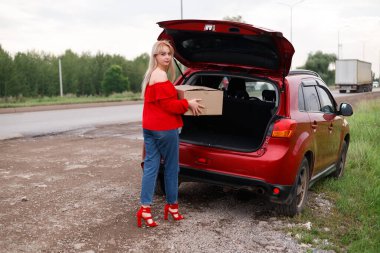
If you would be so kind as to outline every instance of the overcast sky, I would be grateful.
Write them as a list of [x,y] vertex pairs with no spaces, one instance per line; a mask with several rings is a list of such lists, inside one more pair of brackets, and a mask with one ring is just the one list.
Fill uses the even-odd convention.
[[[0,0],[0,44],[4,49],[12,54],[34,50],[60,55],[67,49],[72,49],[75,53],[89,52],[94,55],[99,51],[105,53],[122,55],[131,60],[145,52],[149,52],[153,43],[161,31],[156,22],[181,18],[180,6],[181,0],[65,0],[61,1],[51,0]],[[183,19],[221,19],[226,16],[234,16],[241,15],[244,21],[250,24],[282,32],[290,41],[290,4],[293,10],[292,41],[296,52],[293,58],[293,67],[303,65],[307,58],[308,53],[320,50],[326,53],[333,53],[338,54],[338,33],[342,44],[339,57],[364,60],[372,63],[372,69],[378,77],[380,56],[380,0],[306,0],[299,3],[299,0],[215,0],[211,1],[203,0],[183,0]]]

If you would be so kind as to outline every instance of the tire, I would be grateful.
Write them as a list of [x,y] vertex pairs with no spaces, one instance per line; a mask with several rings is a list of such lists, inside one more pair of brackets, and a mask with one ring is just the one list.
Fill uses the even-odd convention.
[[348,148],[346,141],[343,141],[342,146],[342,147],[339,158],[336,164],[336,169],[332,174],[333,177],[336,178],[340,178],[343,176],[344,172],[346,159]]
[[[166,195],[165,186],[164,176],[163,174],[159,174],[157,178],[156,184],[155,191],[154,190],[155,195],[160,196],[164,196]],[[178,183],[178,187],[180,186],[181,182],[179,179]]]
[[308,160],[304,157],[301,163],[298,174],[296,180],[293,198],[289,204],[279,204],[277,210],[279,214],[292,217],[296,215],[301,213],[304,208],[306,202],[307,202],[309,183],[309,174],[310,172]]
[[155,190],[155,195],[159,196],[163,196],[166,195],[165,189],[165,185],[164,178],[163,174],[159,174],[157,178]]

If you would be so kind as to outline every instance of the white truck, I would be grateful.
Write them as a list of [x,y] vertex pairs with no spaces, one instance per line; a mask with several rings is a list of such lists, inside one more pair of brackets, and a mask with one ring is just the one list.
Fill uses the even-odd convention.
[[342,60],[336,60],[335,84],[338,89],[340,93],[353,92],[367,92],[372,91],[372,76],[371,63],[362,61],[355,59],[346,59]]

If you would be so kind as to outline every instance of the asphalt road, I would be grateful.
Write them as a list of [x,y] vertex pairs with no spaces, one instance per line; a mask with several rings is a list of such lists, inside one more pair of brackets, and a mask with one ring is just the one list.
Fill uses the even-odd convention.
[[132,105],[126,105],[99,107],[72,109],[42,111],[14,113],[0,114],[0,140],[21,137],[36,136],[41,135],[58,133],[83,128],[89,128],[101,125],[120,124],[141,121],[142,109],[142,104],[134,104]]
[[[338,98],[350,96],[359,96],[364,94],[366,93],[339,93],[339,91],[337,90],[332,90],[332,93],[335,98]],[[373,88],[373,91],[371,92],[375,93],[380,92],[380,88]]]

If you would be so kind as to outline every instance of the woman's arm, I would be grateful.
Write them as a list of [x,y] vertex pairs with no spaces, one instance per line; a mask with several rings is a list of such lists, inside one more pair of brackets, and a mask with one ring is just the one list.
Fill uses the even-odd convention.
[[159,102],[160,106],[165,110],[171,113],[178,114],[184,114],[187,110],[191,110],[193,114],[197,116],[201,114],[201,109],[205,107],[203,105],[199,103],[202,99],[194,99],[190,100],[182,99],[180,100],[172,98],[168,98],[166,99],[159,100]]

